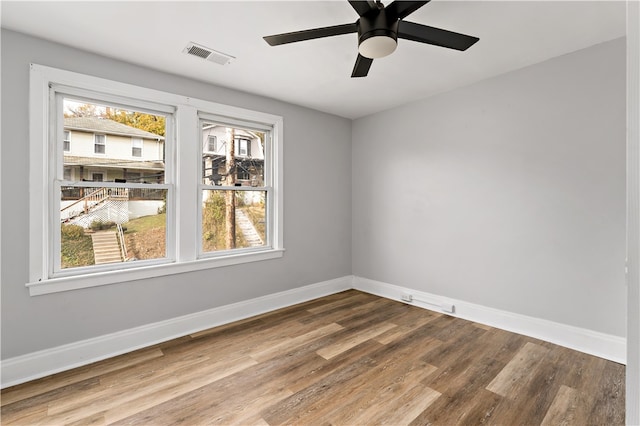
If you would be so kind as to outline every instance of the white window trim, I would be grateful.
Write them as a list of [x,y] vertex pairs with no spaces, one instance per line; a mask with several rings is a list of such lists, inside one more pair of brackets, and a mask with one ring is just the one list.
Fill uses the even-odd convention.
[[[30,154],[29,263],[29,281],[26,285],[32,296],[130,281],[278,258],[283,256],[283,170],[282,157],[283,135],[283,119],[279,116],[187,97],[31,63],[29,105]],[[175,223],[166,225],[175,235],[169,237],[175,241],[173,253],[169,253],[165,263],[142,266],[123,270],[98,271],[86,274],[49,278],[50,262],[50,231],[54,225],[48,211],[55,204],[50,200],[51,184],[50,156],[59,154],[50,140],[57,140],[56,135],[50,135],[50,114],[52,106],[49,94],[51,85],[70,86],[80,91],[99,92],[103,100],[108,101],[111,95],[115,102],[133,98],[138,105],[145,102],[165,105],[175,108],[176,126],[176,143],[171,147],[165,147],[168,167],[174,158],[177,169],[175,176]],[[193,167],[201,160],[200,135],[198,127],[199,113],[238,118],[272,126],[272,190],[271,247],[260,250],[238,250],[218,256],[199,259],[197,253],[200,239],[194,219],[199,197],[199,184],[198,167]]]

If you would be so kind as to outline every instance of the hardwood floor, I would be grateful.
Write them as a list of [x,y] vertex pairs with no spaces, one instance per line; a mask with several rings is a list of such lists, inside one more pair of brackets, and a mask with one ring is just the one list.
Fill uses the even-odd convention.
[[351,290],[185,337],[1,391],[2,424],[89,425],[97,424],[194,425],[200,424],[395,425],[482,425],[624,425],[624,366],[549,343]]

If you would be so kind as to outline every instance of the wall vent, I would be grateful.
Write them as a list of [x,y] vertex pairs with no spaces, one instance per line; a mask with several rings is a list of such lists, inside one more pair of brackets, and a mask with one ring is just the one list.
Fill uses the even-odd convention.
[[198,57],[221,65],[225,65],[230,63],[235,57],[206,47],[201,45],[190,42],[183,51],[183,53]]

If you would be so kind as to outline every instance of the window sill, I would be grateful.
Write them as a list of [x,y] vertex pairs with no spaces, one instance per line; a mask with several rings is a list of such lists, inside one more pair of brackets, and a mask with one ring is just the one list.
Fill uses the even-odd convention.
[[274,249],[266,251],[228,255],[223,257],[202,259],[193,261],[147,266],[133,269],[102,272],[49,279],[45,281],[29,283],[25,284],[29,290],[30,296],[35,296],[99,286],[170,275],[245,263],[280,258],[284,256],[284,249]]

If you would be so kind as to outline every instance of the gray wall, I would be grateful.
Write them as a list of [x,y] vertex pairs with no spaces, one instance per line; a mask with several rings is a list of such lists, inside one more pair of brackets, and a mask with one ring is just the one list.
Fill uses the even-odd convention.
[[353,273],[359,276],[504,310],[625,337],[626,303],[624,277],[625,243],[625,39],[618,39],[427,99],[357,120],[353,124]]
[[[351,274],[501,309],[616,335],[625,336],[624,238],[625,234],[625,44],[622,38],[354,122],[300,107],[151,70],[8,31],[2,29],[2,185],[1,310],[3,359]],[[26,289],[28,248],[28,63],[32,62],[283,116],[285,121],[285,257],[275,260],[30,298]]]
[[[292,105],[143,68],[2,29],[2,179],[2,277],[2,359],[130,328],[351,274],[351,188],[347,183],[351,178],[351,124],[349,120]],[[280,259],[41,296],[30,297],[26,288],[28,249],[28,175],[29,171],[28,130],[28,83],[30,62],[69,70],[174,93],[284,116],[284,239],[286,254]]]

